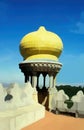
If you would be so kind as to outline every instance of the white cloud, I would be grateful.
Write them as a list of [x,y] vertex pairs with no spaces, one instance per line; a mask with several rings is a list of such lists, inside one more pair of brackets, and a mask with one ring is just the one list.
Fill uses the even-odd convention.
[[76,23],[75,28],[76,29],[72,29],[71,32],[80,34],[84,34],[84,11],[82,12],[81,12],[79,21]]

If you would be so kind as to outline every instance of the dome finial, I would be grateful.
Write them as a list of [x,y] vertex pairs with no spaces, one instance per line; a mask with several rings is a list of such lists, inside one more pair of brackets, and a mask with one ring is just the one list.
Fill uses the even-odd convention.
[[40,26],[38,30],[41,31],[45,31],[46,30],[44,26]]

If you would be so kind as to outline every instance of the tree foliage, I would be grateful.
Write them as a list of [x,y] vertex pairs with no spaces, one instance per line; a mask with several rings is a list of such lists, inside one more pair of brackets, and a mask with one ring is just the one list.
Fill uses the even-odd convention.
[[66,85],[59,85],[61,86],[56,86],[57,90],[59,91],[60,90],[64,90],[64,92],[69,96],[70,100],[72,96],[76,95],[79,90],[83,91],[84,94],[84,87],[80,86],[76,86]]

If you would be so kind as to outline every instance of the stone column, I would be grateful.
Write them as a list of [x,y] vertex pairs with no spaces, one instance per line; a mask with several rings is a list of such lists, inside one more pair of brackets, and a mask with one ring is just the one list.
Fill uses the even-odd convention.
[[27,76],[25,74],[25,84],[27,81]]
[[44,82],[43,87],[47,87],[45,85],[45,80],[46,82],[45,77],[46,79],[46,74],[43,74],[44,80]]
[[29,81],[31,84],[31,76],[29,74]]
[[25,74],[25,83],[29,81],[29,75]]
[[36,88],[37,84],[37,77],[38,76],[34,75],[32,77],[32,87],[35,88]]
[[37,90],[39,87],[39,75],[41,74],[37,74]]
[[49,94],[49,102],[48,107],[51,112],[51,107],[52,97],[52,93],[53,81],[53,76],[51,72],[49,75],[49,90],[48,88]]
[[32,74],[31,76],[31,85],[32,83]]
[[32,86],[34,89],[33,98],[37,103],[38,101],[38,95],[37,97],[38,94],[36,89],[37,83],[37,74],[35,73],[33,73],[32,78]]
[[51,73],[49,76],[49,86],[50,88],[53,87],[53,75]]
[[53,87],[56,87],[56,75],[54,75],[53,78]]

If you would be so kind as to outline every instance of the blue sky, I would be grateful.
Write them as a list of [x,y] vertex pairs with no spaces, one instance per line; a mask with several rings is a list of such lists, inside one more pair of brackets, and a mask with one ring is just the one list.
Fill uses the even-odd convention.
[[0,0],[0,83],[4,82],[8,83],[13,82],[24,82],[24,77],[20,70],[18,65],[23,59],[20,54],[19,51],[19,46],[21,38],[26,34],[32,31],[38,30],[37,29],[41,26],[45,26],[46,29],[53,32],[57,34],[61,37],[62,40],[64,45],[64,49],[62,54],[59,60],[63,65],[63,66],[60,72],[57,77],[57,84],[84,84],[84,1],[82,0],[69,0],[71,1],[63,0]]

